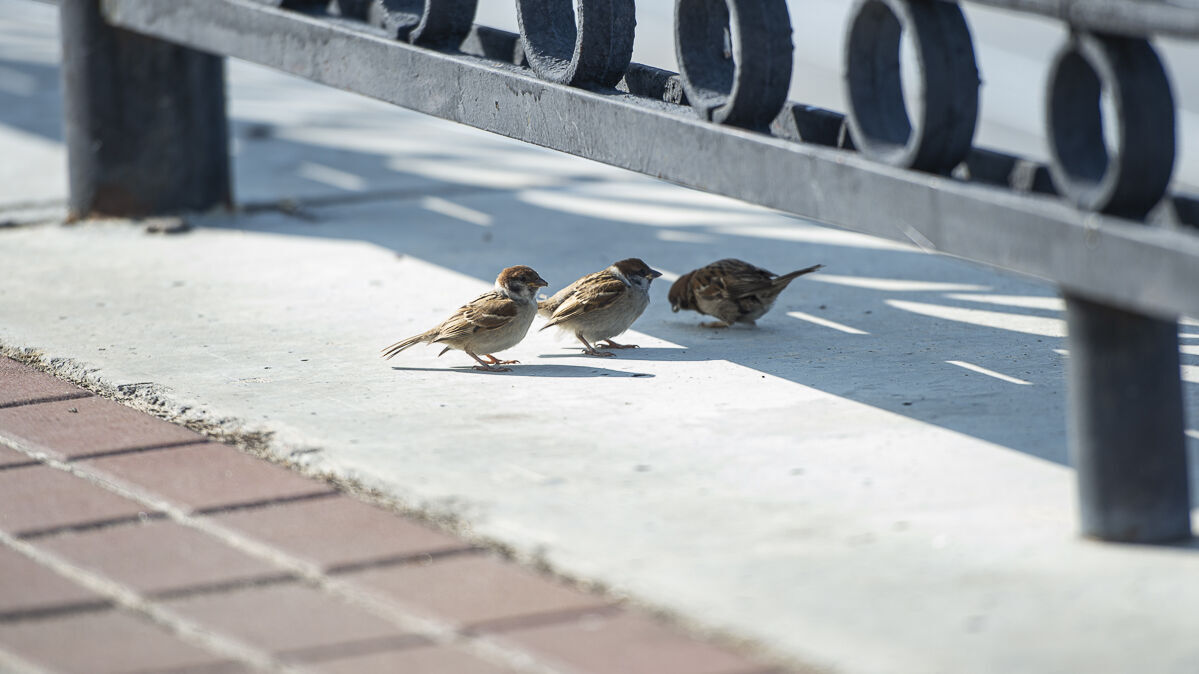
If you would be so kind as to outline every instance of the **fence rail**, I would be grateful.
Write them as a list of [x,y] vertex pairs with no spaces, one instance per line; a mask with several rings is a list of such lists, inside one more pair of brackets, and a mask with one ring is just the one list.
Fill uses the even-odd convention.
[[[969,28],[957,3],[940,0],[857,0],[851,8],[844,57],[848,97],[846,115],[785,100],[792,67],[790,19],[784,0],[676,0],[677,74],[631,63],[634,0],[583,0],[576,15],[569,0],[517,0],[521,36],[473,24],[475,0],[61,0],[72,208],[80,216],[101,212],[125,215],[203,207],[230,202],[221,55],[238,57],[456,122],[804,217],[1041,277],[1060,286],[1066,298],[1071,350],[1071,449],[1080,478],[1083,532],[1112,540],[1173,540],[1191,535],[1176,317],[1199,312],[1199,201],[1168,192],[1175,156],[1175,105],[1165,70],[1147,37],[1156,34],[1199,38],[1199,9],[1151,0],[979,0],[984,4],[1063,18],[1073,30],[1052,63],[1046,118],[1053,160],[1046,166],[973,145],[980,80]],[[918,61],[918,114],[908,117],[899,78],[899,42],[908,32]],[[1109,95],[1116,115],[1113,148],[1106,145],[1099,99]],[[157,139],[156,152],[143,151],[149,138]]]

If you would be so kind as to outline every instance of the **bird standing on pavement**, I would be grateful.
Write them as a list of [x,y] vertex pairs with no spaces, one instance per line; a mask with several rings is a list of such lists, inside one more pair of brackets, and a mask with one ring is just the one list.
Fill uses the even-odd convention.
[[550,321],[540,330],[555,326],[575,336],[586,347],[584,353],[593,356],[611,357],[613,353],[596,349],[593,343],[599,340],[607,342],[599,346],[616,349],[637,348],[636,345],[614,343],[611,339],[626,331],[648,306],[649,300],[648,292],[651,280],[662,275],[637,258],[629,258],[615,263],[603,270],[583,277],[538,305],[538,313]]
[[683,275],[671,287],[668,296],[673,311],[677,312],[681,309],[693,310],[720,319],[715,322],[707,322],[700,324],[706,327],[724,328],[738,322],[751,325],[771,309],[777,297],[795,278],[821,269],[825,265],[816,265],[779,276],[744,261],[730,258],[717,261]]
[[[479,363],[474,369],[487,371],[504,372],[510,369],[496,366],[518,363],[514,360],[499,361],[493,354],[515,346],[524,338],[537,312],[536,289],[549,285],[532,268],[525,266],[513,266],[503,270],[497,278],[493,289],[461,307],[442,323],[428,331],[395,343],[383,350],[382,357],[389,359],[404,350],[418,343],[442,343],[446,345],[439,356],[452,349],[464,351]],[[489,360],[484,361],[480,354]]]

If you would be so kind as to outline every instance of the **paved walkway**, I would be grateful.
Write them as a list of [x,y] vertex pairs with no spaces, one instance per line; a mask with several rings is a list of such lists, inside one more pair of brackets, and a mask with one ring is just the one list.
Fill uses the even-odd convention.
[[437,526],[362,500],[327,482],[317,481],[93,394],[9,359],[0,358],[0,671],[232,673],[254,671],[438,674],[536,673],[757,674],[781,671],[728,649],[691,638],[643,611],[522,567]]
[[[494,541],[524,563],[595,583],[637,605],[657,607],[788,661],[849,674],[1199,672],[1199,587],[1195,547],[1102,546],[1076,537],[1073,479],[1067,460],[1063,378],[1068,356],[1061,302],[1044,284],[702,194],[420,116],[231,61],[229,88],[239,210],[162,223],[116,221],[60,226],[65,193],[56,39],[52,8],[25,0],[0,0],[0,224],[0,351],[175,424],[236,445],[307,474],[333,477],[478,540]],[[503,265],[529,263],[556,288],[630,254],[669,274],[651,288],[652,304],[626,339],[644,348],[594,360],[549,332],[535,332],[505,356],[523,361],[506,375],[475,372],[463,356],[418,347],[389,362],[377,358],[380,347],[426,328],[489,285]],[[778,270],[824,262],[826,269],[793,285],[757,329],[706,330],[695,315],[670,313],[665,294],[672,276],[729,254]],[[1192,322],[1181,329],[1195,485],[1199,483],[1199,330]],[[198,511],[270,497],[271,478],[245,479],[227,499],[197,505]],[[155,501],[152,524],[232,522],[235,514],[177,512]],[[68,462],[76,470],[195,452],[192,446]],[[336,581],[361,574],[352,557],[331,562]],[[989,90],[1017,78],[984,62]],[[132,587],[145,596],[184,602],[169,589]],[[228,562],[200,563],[220,586]],[[316,495],[275,509],[341,502]],[[311,565],[290,571],[312,584]],[[280,573],[248,565],[238,574]],[[263,470],[246,463],[232,477]],[[645,12],[642,35],[655,31]]]

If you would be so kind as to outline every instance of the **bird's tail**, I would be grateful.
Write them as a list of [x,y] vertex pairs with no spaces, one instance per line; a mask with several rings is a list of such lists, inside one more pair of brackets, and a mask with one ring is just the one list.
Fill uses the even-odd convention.
[[784,287],[796,278],[814,272],[823,268],[824,264],[819,264],[799,270],[794,271],[780,276],[773,280],[772,284],[779,287]]
[[431,330],[408,338],[395,343],[382,350],[381,356],[385,359],[389,359],[408,348],[419,343],[429,343],[433,335]]

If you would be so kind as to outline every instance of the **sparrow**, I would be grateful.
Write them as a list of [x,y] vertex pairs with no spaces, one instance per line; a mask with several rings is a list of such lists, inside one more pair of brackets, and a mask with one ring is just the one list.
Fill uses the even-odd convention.
[[717,261],[683,275],[675,281],[667,295],[673,312],[678,312],[681,308],[716,317],[718,321],[701,323],[704,327],[724,328],[738,322],[754,325],[757,320],[770,310],[780,292],[795,278],[821,269],[824,265],[820,264],[779,276],[744,261],[730,258]]
[[540,330],[555,326],[575,336],[585,347],[584,354],[611,358],[614,353],[596,350],[592,343],[604,339],[602,347],[616,349],[639,348],[631,344],[617,344],[611,339],[627,330],[646,308],[650,300],[648,292],[651,280],[662,275],[637,258],[629,258],[615,263],[603,270],[583,277],[546,300],[538,302],[538,314],[550,320]]
[[[531,267],[521,265],[506,268],[498,275],[493,289],[461,307],[439,325],[425,332],[397,342],[383,349],[381,357],[388,359],[418,343],[442,343],[446,345],[439,356],[454,348],[463,351],[480,364],[473,369],[505,373],[510,369],[496,366],[518,363],[514,360],[499,360],[492,354],[513,347],[524,338],[537,312],[536,289],[549,285]],[[484,361],[480,354],[489,360]]]

